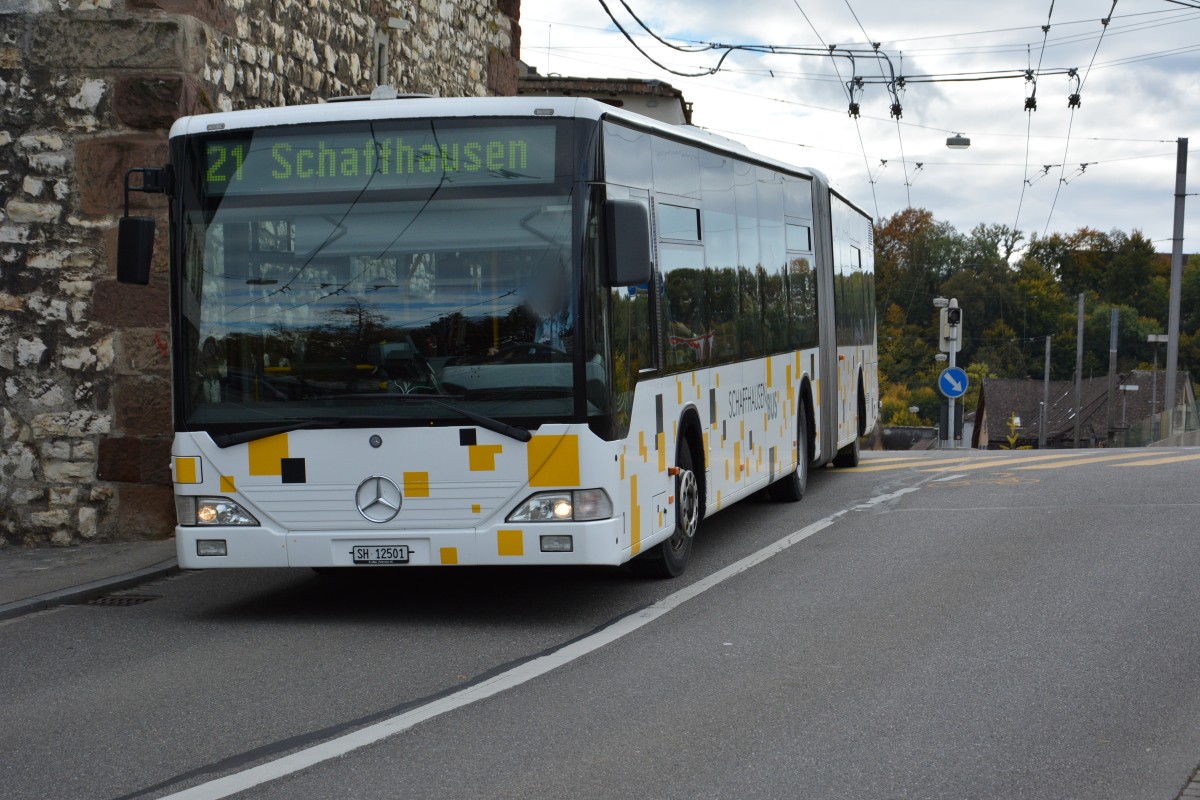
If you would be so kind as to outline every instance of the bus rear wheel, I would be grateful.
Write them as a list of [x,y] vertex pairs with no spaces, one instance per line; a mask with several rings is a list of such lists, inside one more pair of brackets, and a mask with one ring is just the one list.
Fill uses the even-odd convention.
[[850,468],[857,467],[860,461],[860,446],[859,439],[857,436],[852,443],[838,450],[837,454],[833,460],[834,466],[840,468]]
[[695,475],[691,450],[686,441],[680,440],[677,462],[678,472],[676,478],[676,523],[674,533],[667,539],[634,559],[630,562],[631,570],[639,576],[657,578],[673,578],[683,573],[690,557],[694,539],[702,514],[702,505],[699,482]]
[[795,471],[769,486],[768,495],[774,502],[799,502],[803,497],[807,484],[810,456],[808,450],[808,441],[804,415],[802,410],[797,443],[797,465]]

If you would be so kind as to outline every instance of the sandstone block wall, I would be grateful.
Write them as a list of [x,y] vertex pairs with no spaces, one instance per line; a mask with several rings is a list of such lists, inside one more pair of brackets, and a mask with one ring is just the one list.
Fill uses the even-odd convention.
[[[368,93],[380,77],[401,91],[448,96],[516,93],[520,0],[0,0],[0,544],[57,544],[167,536],[175,523],[169,468],[171,429],[166,230],[159,224],[154,275],[149,287],[127,286],[115,282],[116,222],[122,211],[125,169],[165,163],[167,129],[178,116],[190,113],[306,103],[332,96]],[[165,219],[163,198],[134,193],[132,207]]]

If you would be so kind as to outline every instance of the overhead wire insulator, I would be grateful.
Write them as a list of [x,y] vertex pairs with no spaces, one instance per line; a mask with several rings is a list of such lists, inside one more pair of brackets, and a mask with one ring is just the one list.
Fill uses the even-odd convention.
[[1081,101],[1080,94],[1076,93],[1071,93],[1068,98],[1068,108],[1079,108],[1081,105]]
[[1024,110],[1029,111],[1037,111],[1037,102],[1036,97],[1030,96],[1025,99]]
[[848,112],[849,116],[857,119],[860,115],[860,103],[851,101],[849,104]]
[[899,120],[902,116],[902,107],[900,103],[897,102],[890,105],[890,115]]

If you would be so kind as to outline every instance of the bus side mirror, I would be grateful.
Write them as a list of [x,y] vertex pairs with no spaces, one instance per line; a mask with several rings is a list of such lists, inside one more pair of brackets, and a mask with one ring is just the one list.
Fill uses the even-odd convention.
[[648,207],[636,200],[620,199],[611,199],[606,201],[605,209],[607,265],[607,282],[610,287],[635,286],[647,284],[651,279],[650,231]]
[[[171,194],[172,174],[169,167],[157,168],[133,168],[126,171],[124,179],[125,214],[119,221],[118,234],[117,275],[119,282],[146,285],[149,281],[153,248],[155,223],[152,217],[129,217],[129,196],[131,191],[155,194]],[[136,174],[141,176],[141,186],[131,185],[131,177]]]
[[154,239],[155,223],[154,219],[149,217],[126,217],[119,219],[118,236],[117,277],[119,282],[146,285],[149,281]]

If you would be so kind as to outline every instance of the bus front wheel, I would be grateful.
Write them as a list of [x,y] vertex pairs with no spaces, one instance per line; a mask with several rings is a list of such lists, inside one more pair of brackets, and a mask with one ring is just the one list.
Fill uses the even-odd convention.
[[630,561],[632,572],[642,577],[665,578],[675,578],[684,571],[688,562],[702,513],[700,486],[694,471],[691,450],[686,441],[680,441],[677,463],[678,471],[676,478],[676,523],[674,533],[666,540]]

